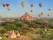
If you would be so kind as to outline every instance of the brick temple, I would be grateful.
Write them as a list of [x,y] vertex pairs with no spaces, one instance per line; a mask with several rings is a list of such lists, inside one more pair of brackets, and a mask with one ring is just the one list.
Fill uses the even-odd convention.
[[17,19],[20,20],[24,20],[31,21],[36,20],[36,19],[29,15],[28,12],[24,12],[26,13],[20,18]]

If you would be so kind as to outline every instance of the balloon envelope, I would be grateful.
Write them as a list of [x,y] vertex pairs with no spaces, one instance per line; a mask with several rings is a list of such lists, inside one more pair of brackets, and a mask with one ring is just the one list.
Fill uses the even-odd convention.
[[3,4],[3,7],[7,6],[5,5],[7,4]]
[[43,15],[43,12],[41,12],[41,15]]
[[48,9],[49,11],[51,10],[49,9]]
[[6,3],[5,5],[3,1],[2,4],[2,6],[5,7],[6,5]]
[[42,3],[39,3],[39,6],[42,7]]
[[31,12],[33,12],[32,9]]
[[8,11],[10,10],[10,7],[7,7]]
[[33,4],[29,5],[32,7],[35,5]]
[[25,7],[27,5],[25,4],[27,3],[23,2],[21,3],[22,7]]
[[39,18],[41,15],[42,14],[38,14]]
[[7,3],[6,6],[9,7],[11,5]]
[[49,16],[50,16],[50,13],[46,14]]
[[1,3],[4,4],[4,2]]

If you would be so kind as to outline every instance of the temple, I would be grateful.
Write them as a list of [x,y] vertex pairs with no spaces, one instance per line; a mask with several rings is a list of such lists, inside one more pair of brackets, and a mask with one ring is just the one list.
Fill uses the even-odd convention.
[[18,20],[26,20],[31,21],[36,20],[36,19],[29,15],[27,11],[21,18],[18,18]]
[[20,33],[19,32],[17,33],[16,34],[14,30],[13,30],[8,34],[8,38],[15,38],[20,37]]

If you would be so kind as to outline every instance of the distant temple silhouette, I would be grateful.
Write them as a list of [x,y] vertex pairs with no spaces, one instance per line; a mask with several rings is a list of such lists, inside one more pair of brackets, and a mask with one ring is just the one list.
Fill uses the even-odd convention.
[[26,20],[31,21],[36,20],[36,19],[29,15],[27,11],[21,18],[18,18],[18,20]]

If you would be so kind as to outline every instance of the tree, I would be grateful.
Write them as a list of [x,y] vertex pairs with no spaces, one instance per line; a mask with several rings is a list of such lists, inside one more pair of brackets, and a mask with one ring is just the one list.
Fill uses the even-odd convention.
[[47,40],[47,36],[49,36],[47,34],[49,22],[43,22],[43,24],[45,27],[45,39]]
[[49,23],[47,22],[43,22],[43,25],[45,26],[45,30],[47,33]]
[[36,20],[34,21],[33,22],[40,25],[43,24],[38,20]]
[[53,28],[53,24],[50,23],[49,26],[49,28]]
[[39,26],[39,25],[33,22],[30,22],[29,27],[32,28],[38,28]]
[[1,31],[0,29],[0,33],[3,34],[7,32],[7,30],[6,29],[2,29]]
[[17,28],[15,24],[8,24],[10,23],[6,24],[6,26],[4,28],[8,30],[16,30]]
[[19,21],[20,22],[16,22],[15,25],[18,26],[16,27],[20,29],[24,27],[28,27],[28,25],[23,22]]

